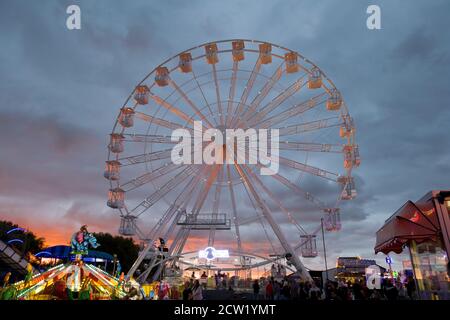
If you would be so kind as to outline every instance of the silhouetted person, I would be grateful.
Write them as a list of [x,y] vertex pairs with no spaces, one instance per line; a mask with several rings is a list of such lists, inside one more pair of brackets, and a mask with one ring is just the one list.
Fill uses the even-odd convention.
[[408,294],[409,299],[413,300],[414,298],[415,293],[416,289],[416,285],[413,277],[411,276],[409,276],[408,279],[406,286],[407,292],[407,296]]
[[260,288],[258,280],[255,280],[253,284],[253,289],[254,299],[257,300],[258,300]]
[[397,300],[398,295],[398,291],[396,287],[395,287],[390,279],[389,280],[386,286],[385,291],[386,296],[388,300]]
[[189,282],[186,281],[184,286],[186,287],[184,289],[182,295],[183,300],[191,300],[193,299],[192,290]]

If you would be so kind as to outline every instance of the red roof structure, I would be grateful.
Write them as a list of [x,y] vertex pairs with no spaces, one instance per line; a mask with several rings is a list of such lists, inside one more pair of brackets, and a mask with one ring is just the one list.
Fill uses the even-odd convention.
[[412,239],[418,243],[426,241],[436,241],[442,231],[448,232],[448,226],[443,228],[436,211],[436,204],[435,202],[436,196],[443,194],[450,194],[448,191],[432,191],[415,203],[411,201],[407,201],[403,206],[394,213],[376,233],[376,240],[375,253],[381,252],[385,254],[392,252],[398,253],[402,252],[404,246]]

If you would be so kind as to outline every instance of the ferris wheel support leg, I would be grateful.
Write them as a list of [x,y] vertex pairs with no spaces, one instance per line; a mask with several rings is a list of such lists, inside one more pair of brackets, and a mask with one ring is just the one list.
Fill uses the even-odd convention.
[[210,247],[214,245],[215,232],[215,228],[211,228],[210,231],[208,239],[208,247]]
[[[232,204],[233,216],[233,221],[235,228],[236,237],[237,245],[237,249],[240,253],[242,250],[242,246],[240,232],[239,224],[237,218],[237,213],[235,196],[233,186],[231,182],[229,185],[229,191],[231,199]],[[231,181],[231,177],[230,168],[231,167],[227,166],[227,177],[228,181]]]
[[279,209],[285,213],[288,217],[289,221],[305,234],[307,234],[305,230],[303,228],[292,215],[275,196],[262,182],[252,170],[246,166],[247,171],[250,175],[256,182],[265,192],[272,201],[276,203]]
[[[201,175],[199,174],[189,182],[183,193],[180,194],[179,198],[175,201],[174,205],[170,207],[166,213],[160,220],[156,226],[162,226],[170,220],[181,205],[185,202],[187,197],[195,188]],[[136,271],[139,266],[145,258],[152,246],[154,240],[149,240],[146,247],[139,255],[137,259],[133,264],[127,275],[131,277]],[[177,221],[176,217],[166,233],[164,238],[167,239],[170,234],[175,226]],[[147,237],[147,239],[155,239],[155,234],[159,231],[156,227]],[[177,217],[181,214],[181,210],[176,216]]]
[[[221,166],[216,164],[210,171],[209,177],[205,183],[204,192],[200,194],[199,198],[197,198],[194,206],[193,211],[194,216],[197,216],[200,211],[211,188],[216,179]],[[173,243],[169,251],[169,256],[180,256],[183,249],[189,236],[190,232],[190,228],[182,228],[181,232],[178,233],[176,238]],[[153,280],[157,280],[164,266],[164,263],[161,263],[153,276]]]
[[[181,232],[178,233],[177,238],[172,247],[176,247],[175,256],[178,256],[184,246],[189,234],[190,229],[182,228]],[[156,270],[152,277],[152,281],[156,281],[159,278],[162,271],[165,265],[165,262],[160,262]],[[174,250],[169,250],[169,257],[174,256]],[[150,269],[149,273],[152,270]],[[153,268],[154,264],[152,267]]]
[[[143,261],[148,254],[150,250],[153,246],[153,239],[156,239],[155,234],[158,230],[153,230],[153,232],[147,236],[147,244],[143,251],[141,252],[135,262],[134,262],[127,275],[129,277],[133,276],[137,269]],[[157,225],[163,225],[165,221],[171,217],[177,210],[178,207],[174,206],[171,206],[166,213],[160,220]]]
[[235,163],[236,168],[240,176],[243,178],[244,184],[249,190],[252,195],[260,207],[264,216],[270,225],[275,234],[279,240],[284,250],[292,255],[292,262],[295,267],[302,278],[308,281],[313,281],[309,273],[302,263],[298,256],[295,253],[294,249],[292,248],[274,219],[273,218],[269,208],[262,200],[259,196],[256,190],[245,172],[241,166]]
[[[159,276],[163,266],[165,265],[165,263],[161,261],[160,262],[161,258],[157,258],[159,257],[156,253],[155,255],[151,260],[148,266],[144,271],[137,279],[140,283],[141,283],[145,282],[148,277],[155,266],[158,265],[158,268],[155,273],[152,277],[152,281],[156,280]],[[173,240],[176,242],[177,240],[178,239]]]
[[138,257],[130,269],[127,274],[127,277],[131,278],[134,274],[139,266],[145,258],[149,252],[152,247],[153,241],[151,240],[150,239],[147,243],[145,248],[140,253]]
[[142,274],[138,276],[137,281],[140,283],[145,283],[145,282],[149,275],[151,271],[152,270],[156,260],[152,259],[150,264],[149,265],[149,266]]
[[[177,199],[176,201],[177,207],[182,207],[186,205],[190,197],[198,185],[201,178],[206,172],[208,168],[207,166],[203,166],[200,170],[198,175],[194,177]],[[179,211],[175,217],[167,230],[164,235],[163,239],[169,239],[173,232],[181,215],[185,213],[185,210]],[[179,233],[174,239],[173,244],[177,244],[176,240]],[[172,244],[170,251],[173,251]],[[168,221],[173,217],[171,217],[166,221]]]
[[[190,233],[190,228],[183,227],[177,233],[175,238],[173,241],[169,250],[169,256],[180,256],[181,253],[185,245]],[[161,263],[153,276],[152,280],[154,281],[157,280],[164,266],[164,263]],[[177,220],[179,219],[175,219],[173,223],[175,223],[170,227],[172,233],[175,228]],[[174,258],[173,263],[174,263],[178,260]]]
[[[224,170],[222,165],[219,170],[218,183],[216,186],[214,198],[213,209],[213,219],[217,218],[220,204],[220,197],[222,186]],[[209,234],[208,242],[208,246],[212,246],[214,245],[215,233],[216,229],[215,228],[211,228]]]

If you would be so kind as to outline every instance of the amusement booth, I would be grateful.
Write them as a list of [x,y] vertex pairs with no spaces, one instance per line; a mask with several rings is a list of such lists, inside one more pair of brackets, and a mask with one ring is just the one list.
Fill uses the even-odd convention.
[[392,252],[399,253],[409,251],[419,299],[450,299],[449,288],[450,288],[449,275],[450,227],[450,191],[434,191],[428,193],[416,202],[408,201],[390,217],[376,234],[377,240],[375,248],[375,253],[381,252],[385,254]]

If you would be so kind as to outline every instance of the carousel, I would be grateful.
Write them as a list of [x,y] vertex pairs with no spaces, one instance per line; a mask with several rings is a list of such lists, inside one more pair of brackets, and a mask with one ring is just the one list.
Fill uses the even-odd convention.
[[100,245],[92,234],[88,232],[87,226],[82,226],[78,232],[74,233],[71,240],[72,257],[71,261],[65,264],[59,264],[39,274],[33,276],[31,263],[28,267],[29,272],[24,280],[9,285],[9,279],[4,279],[4,288],[1,289],[0,296],[0,300],[101,300],[124,299],[139,299],[142,297],[139,285],[132,280],[126,279],[123,273],[119,276],[112,275],[101,269],[89,263],[85,263],[83,259],[88,253],[88,247],[96,248]]

